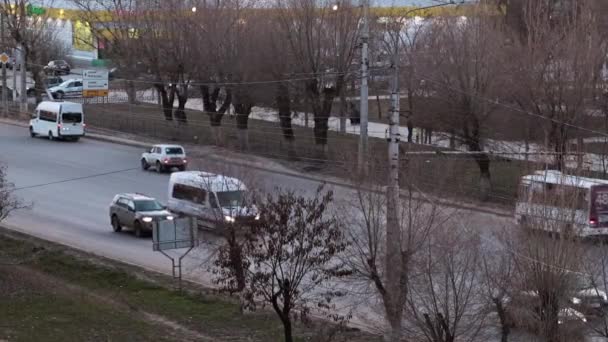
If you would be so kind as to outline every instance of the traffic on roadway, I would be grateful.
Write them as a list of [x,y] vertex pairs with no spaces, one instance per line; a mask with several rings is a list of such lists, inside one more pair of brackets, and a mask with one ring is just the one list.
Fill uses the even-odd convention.
[[[0,133],[3,149],[2,160],[8,167],[8,179],[16,185],[18,197],[33,205],[32,209],[17,212],[4,222],[10,228],[42,238],[163,273],[171,273],[171,265],[163,255],[153,252],[150,238],[136,239],[133,229],[126,229],[120,234],[115,233],[108,213],[116,194],[141,194],[159,201],[163,206],[167,206],[170,174],[144,171],[141,166],[142,153],[150,153],[134,147],[85,139],[77,143],[30,138],[26,128],[0,124]],[[277,173],[228,166],[224,163],[207,160],[196,161],[188,160],[188,167],[192,170],[203,170],[241,180],[250,188],[268,192],[280,187],[294,190],[306,195],[312,195],[320,184],[315,181]],[[184,277],[209,286],[213,285],[208,267],[214,248],[219,240],[217,236],[207,232],[202,234],[203,244],[184,259]],[[485,213],[465,212],[469,224],[481,229],[499,229],[513,224],[512,218],[499,217]],[[336,202],[348,203],[355,196],[354,189],[327,184],[328,189],[333,190]]]

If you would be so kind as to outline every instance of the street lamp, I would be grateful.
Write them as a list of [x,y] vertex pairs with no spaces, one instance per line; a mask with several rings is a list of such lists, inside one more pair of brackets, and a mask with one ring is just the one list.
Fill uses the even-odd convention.
[[334,4],[332,7],[333,12],[334,11],[337,11],[339,8],[338,4]]
[[194,14],[197,10],[196,6],[193,6],[191,10]]

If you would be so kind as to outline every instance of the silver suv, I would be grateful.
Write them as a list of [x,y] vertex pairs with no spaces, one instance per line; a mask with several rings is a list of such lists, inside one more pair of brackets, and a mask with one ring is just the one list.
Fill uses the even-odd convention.
[[160,203],[156,199],[140,194],[125,193],[116,195],[110,204],[109,213],[114,232],[120,232],[124,226],[133,228],[137,237],[141,237],[144,231],[152,231],[152,226],[154,221],[169,220],[173,220],[173,215]]

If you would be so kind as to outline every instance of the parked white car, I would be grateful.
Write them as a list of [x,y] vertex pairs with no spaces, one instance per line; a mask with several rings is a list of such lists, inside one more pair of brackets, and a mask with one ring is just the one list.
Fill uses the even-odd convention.
[[83,89],[83,83],[82,79],[71,79],[49,89],[54,98],[60,100],[66,97],[77,97],[82,95]]
[[154,166],[158,173],[170,170],[175,167],[182,171],[186,170],[188,161],[187,160],[185,150],[182,146],[161,144],[162,145],[155,145],[149,150],[143,153],[141,157],[141,166],[144,171]]

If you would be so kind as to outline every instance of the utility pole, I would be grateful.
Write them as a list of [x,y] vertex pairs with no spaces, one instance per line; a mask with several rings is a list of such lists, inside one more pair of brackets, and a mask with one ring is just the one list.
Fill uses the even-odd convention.
[[[399,131],[400,111],[398,54],[401,25],[397,23],[394,34],[393,41],[391,64],[392,77],[391,88],[391,108],[389,119],[388,156],[389,161],[388,182],[386,193],[387,199],[386,260],[386,270],[396,270],[386,272],[386,291],[390,300],[388,316],[394,320],[397,316],[399,321],[401,316],[399,312],[403,295],[402,284],[403,267],[402,246],[402,231],[399,216],[399,199],[400,195],[399,172],[399,153],[400,135]],[[391,325],[391,341],[396,341],[400,327],[400,322],[388,320]]]
[[[8,102],[7,78],[6,63],[2,63],[2,102],[5,116],[8,116]],[[4,21],[4,13],[0,13],[0,33],[2,41],[2,50],[5,54],[6,45]]]
[[17,46],[13,51],[14,60],[12,72],[12,92],[13,98],[12,96],[12,101],[15,102],[18,100],[17,93],[17,66],[20,60],[16,57],[19,57],[18,53],[20,53],[19,46]]
[[[407,275],[407,265],[403,264],[408,261],[403,256],[407,251],[403,251],[402,232],[400,218],[400,157],[400,102],[399,79],[399,48],[403,23],[396,19],[388,33],[392,44],[391,62],[392,80],[390,89],[391,97],[391,110],[389,118],[388,157],[389,161],[388,180],[386,191],[386,197],[387,201],[386,208],[387,223],[386,228],[386,248],[385,269],[389,270],[385,275],[386,284],[385,288],[389,304],[386,308],[386,313],[391,329],[390,341],[400,341],[402,309],[401,304],[404,298],[403,277]],[[414,11],[452,4],[452,0],[447,2],[411,10],[402,15],[406,18]]]
[[22,43],[20,46],[21,49],[20,60],[21,83],[20,86],[20,106],[21,112],[27,112],[27,97],[26,92],[27,94],[27,76],[26,71],[27,73],[26,62],[26,54],[25,47]]
[[369,58],[368,54],[369,28],[369,0],[362,0],[363,4],[363,28],[361,36],[362,43],[361,60],[361,76],[360,99],[360,133],[358,153],[358,163],[359,171],[366,173],[368,158],[368,101],[369,97],[368,84],[368,76]]
[[[21,43],[19,46],[21,52],[20,57],[21,84],[20,85],[20,108],[22,113],[27,111],[27,96],[26,94],[27,90],[26,85],[27,87],[26,80],[27,76],[26,71],[26,44]],[[26,6],[24,1],[20,1],[20,16],[22,20],[26,20]],[[25,35],[23,34],[20,36],[25,37]]]

